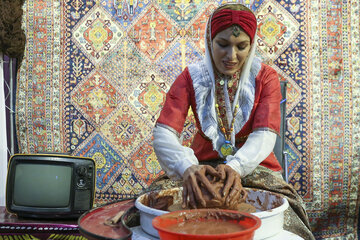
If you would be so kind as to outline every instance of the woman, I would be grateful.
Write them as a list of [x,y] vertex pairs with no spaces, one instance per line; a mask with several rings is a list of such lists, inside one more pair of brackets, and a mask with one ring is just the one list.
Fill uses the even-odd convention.
[[[183,207],[188,206],[192,208],[199,206],[206,207],[206,203],[199,186],[205,186],[214,198],[221,198],[210,183],[205,175],[213,175],[225,180],[225,186],[222,194],[226,197],[226,201],[230,202],[242,196],[240,190],[242,186],[260,188],[282,194],[287,197],[292,208],[288,211],[292,221],[286,221],[286,228],[307,239],[313,239],[305,210],[301,205],[302,201],[300,196],[281,177],[281,167],[272,151],[276,141],[276,135],[280,130],[280,103],[281,99],[280,84],[277,73],[271,68],[255,57],[255,41],[257,24],[255,15],[246,7],[240,4],[226,4],[217,8],[208,20],[205,37],[206,49],[203,61],[188,66],[177,78],[167,94],[166,101],[155,126],[153,146],[160,164],[168,176],[173,180],[182,180],[183,192]],[[193,110],[196,121],[198,131],[190,148],[181,145],[180,136],[190,106]]]

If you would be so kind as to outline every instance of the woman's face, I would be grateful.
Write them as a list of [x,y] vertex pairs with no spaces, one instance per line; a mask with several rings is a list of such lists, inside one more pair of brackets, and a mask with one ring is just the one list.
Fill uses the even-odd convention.
[[218,71],[223,74],[228,75],[232,75],[236,72],[241,69],[249,53],[251,45],[250,42],[250,37],[242,30],[238,36],[234,36],[232,26],[222,31],[217,34],[212,41],[213,51],[213,60]]

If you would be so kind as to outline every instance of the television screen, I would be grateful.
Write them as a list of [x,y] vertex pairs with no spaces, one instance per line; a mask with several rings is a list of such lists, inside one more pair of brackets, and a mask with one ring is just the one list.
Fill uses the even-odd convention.
[[92,158],[57,154],[15,154],[10,158],[7,176],[6,193],[6,207],[9,212],[15,213],[19,216],[41,218],[76,218],[86,211],[91,209],[93,205],[95,190],[95,162]]
[[[14,186],[14,204],[23,206],[44,207],[64,207],[69,206],[72,175],[72,169],[70,166],[48,165],[25,163],[17,164],[16,168]],[[42,197],[34,198],[34,195]]]

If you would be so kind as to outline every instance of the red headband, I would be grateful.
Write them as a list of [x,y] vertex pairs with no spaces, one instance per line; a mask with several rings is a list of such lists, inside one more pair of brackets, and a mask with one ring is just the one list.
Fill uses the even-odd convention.
[[211,20],[211,39],[213,39],[217,33],[218,33],[235,24],[239,25],[249,36],[252,43],[256,32],[257,24],[256,18],[253,13],[249,11],[241,10],[222,9],[214,14]]

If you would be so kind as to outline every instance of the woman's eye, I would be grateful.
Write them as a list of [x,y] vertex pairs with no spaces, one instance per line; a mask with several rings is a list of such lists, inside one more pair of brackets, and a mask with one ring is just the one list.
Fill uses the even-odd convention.
[[237,46],[239,50],[243,50],[248,46],[240,45],[238,46]]
[[228,46],[227,45],[226,43],[222,43],[218,42],[217,44],[221,47],[223,48]]

